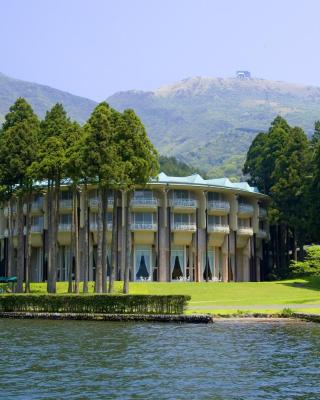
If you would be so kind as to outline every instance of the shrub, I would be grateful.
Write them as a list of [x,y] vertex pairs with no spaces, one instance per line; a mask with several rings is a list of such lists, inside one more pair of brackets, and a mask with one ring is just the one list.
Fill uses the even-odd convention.
[[306,248],[306,256],[304,261],[292,261],[290,267],[293,275],[297,276],[301,276],[320,275],[320,245],[313,245]]
[[110,295],[106,294],[100,295],[60,295],[14,294],[8,295],[0,295],[0,311],[5,312],[31,312],[86,313],[126,314],[182,314],[187,303],[190,299],[190,296],[176,295]]
[[284,308],[281,313],[280,315],[283,317],[290,317],[294,315],[294,311],[292,309],[288,308]]

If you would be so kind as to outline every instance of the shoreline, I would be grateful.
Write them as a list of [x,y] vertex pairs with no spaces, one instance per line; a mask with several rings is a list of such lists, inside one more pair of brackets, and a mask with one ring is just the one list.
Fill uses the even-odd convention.
[[194,314],[196,315],[176,314],[112,314],[90,313],[56,313],[34,312],[0,312],[0,319],[31,319],[54,320],[104,321],[115,322],[151,322],[174,323],[182,323],[207,324],[225,322],[239,322],[243,323],[258,322],[296,322],[303,321],[320,323],[320,314],[310,314],[294,313],[289,315],[269,314],[226,315]]

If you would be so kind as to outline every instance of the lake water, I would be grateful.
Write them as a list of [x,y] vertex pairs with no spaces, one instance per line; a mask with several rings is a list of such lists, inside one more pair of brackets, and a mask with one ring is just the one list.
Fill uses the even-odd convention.
[[0,320],[0,399],[218,399],[300,399],[320,399],[320,325],[298,322],[238,323],[229,321],[210,325],[189,325],[145,323],[123,323],[68,321]]

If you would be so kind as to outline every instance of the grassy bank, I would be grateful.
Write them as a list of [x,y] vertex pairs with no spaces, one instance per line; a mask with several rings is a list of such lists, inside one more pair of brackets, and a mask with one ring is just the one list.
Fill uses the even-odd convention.
[[[293,311],[300,312],[320,313],[320,278],[313,277],[314,278],[288,280],[272,282],[217,283],[173,282],[169,283],[147,282],[138,282],[130,283],[130,294],[137,294],[174,295],[172,294],[190,295],[191,299],[187,313],[197,313],[230,314],[235,312],[244,306],[248,307],[245,311],[256,311],[270,313],[277,313],[290,304],[300,306]],[[42,283],[35,283],[30,286],[33,293],[46,293],[46,284]],[[67,282],[58,282],[57,287],[58,293],[67,293]],[[116,282],[115,286],[116,292],[121,293],[122,282]],[[94,291],[92,281],[90,284],[90,292]],[[313,303],[315,307],[309,308]]]

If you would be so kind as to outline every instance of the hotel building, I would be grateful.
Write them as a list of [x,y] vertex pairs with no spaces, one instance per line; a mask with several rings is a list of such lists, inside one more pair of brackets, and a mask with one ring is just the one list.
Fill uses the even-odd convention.
[[[225,178],[205,180],[198,174],[186,177],[171,177],[161,172],[157,179],[150,181],[145,188],[136,190],[132,196],[130,204],[131,259],[130,268],[130,281],[137,281],[257,281],[262,277],[261,267],[264,253],[264,244],[269,238],[267,215],[268,198],[244,182],[234,183]],[[47,234],[46,193],[34,196],[31,211],[32,218],[31,231],[31,281],[38,282],[47,280]],[[59,248],[58,261],[58,280],[66,281],[72,271],[73,259],[71,246],[72,212],[72,193],[68,185],[62,185],[60,195],[60,207],[58,239]],[[80,191],[79,226],[80,249],[88,245],[88,262],[82,263],[88,270],[89,280],[94,280],[97,252],[97,227],[98,198],[96,187],[92,186],[89,189],[89,213],[88,224],[84,227],[83,196]],[[109,265],[111,257],[111,248],[113,209],[116,206],[117,224],[116,241],[117,245],[116,264],[116,279],[122,279],[125,266],[125,233],[126,193],[120,194],[117,204],[113,204],[113,197],[108,199],[107,222],[108,229],[106,243]],[[8,274],[8,224],[9,208],[4,204],[0,211],[0,277]],[[89,241],[85,244],[83,240],[85,229],[89,234]],[[13,240],[16,249],[17,245],[16,227],[15,226]],[[15,222],[15,207],[11,211]],[[83,280],[84,271],[82,269],[80,280]]]

